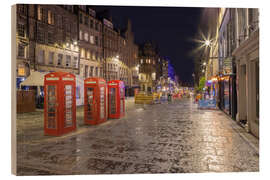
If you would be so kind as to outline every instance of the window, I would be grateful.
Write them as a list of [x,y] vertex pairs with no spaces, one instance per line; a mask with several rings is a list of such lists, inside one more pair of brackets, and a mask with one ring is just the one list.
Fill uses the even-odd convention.
[[49,10],[48,11],[48,24],[52,24],[53,26],[54,22],[54,17],[53,13]]
[[71,64],[71,56],[70,55],[66,55],[66,65],[68,68]]
[[96,21],[95,28],[98,32],[99,29],[99,25]]
[[86,58],[89,59],[90,59],[90,51],[87,51],[87,55]]
[[98,60],[98,52],[95,53],[96,60]]
[[83,34],[82,30],[80,30],[79,35],[79,39],[82,40],[83,40]]
[[18,76],[25,76],[25,68],[23,67],[18,67]]
[[23,24],[18,24],[17,28],[18,34],[19,36],[24,37],[25,37],[25,25]]
[[84,20],[85,25],[88,25],[88,22],[89,20],[87,16],[86,17],[85,15]]
[[95,36],[95,43],[98,47],[98,36]]
[[54,52],[49,52],[49,64],[53,64],[54,58]]
[[54,34],[52,32],[48,32],[48,43],[53,44],[54,42]]
[[71,23],[70,23],[66,20],[65,24],[66,22],[66,30],[67,32],[71,32]]
[[98,67],[96,67],[95,70],[95,75],[97,78],[98,74]]
[[92,59],[95,60],[96,59],[95,54],[96,53],[92,52]]
[[84,77],[86,77],[87,79],[88,75],[88,66],[86,64],[85,69]]
[[82,13],[80,13],[79,20],[79,21],[82,25],[83,22],[83,18]]
[[93,23],[94,25],[92,18],[90,21],[90,28],[93,28]]
[[103,68],[101,66],[100,71],[100,77],[103,77]]
[[81,52],[80,50],[81,54],[80,55],[83,59],[85,56],[85,52],[84,48],[81,48]]
[[94,67],[92,65],[90,68],[90,77],[93,77],[93,71]]
[[45,52],[44,50],[40,50],[38,54],[38,63],[40,64],[44,64]]
[[23,57],[24,59],[25,55],[25,46],[21,45],[23,44],[18,44],[18,57]]
[[63,16],[59,15],[57,17],[57,24],[59,28],[62,28],[62,17]]
[[90,43],[93,44],[94,44],[94,36],[90,35]]
[[38,5],[38,20],[40,20],[41,22],[43,14],[42,13],[42,7],[41,9],[40,5]]
[[62,65],[63,54],[58,54],[58,58],[57,65],[60,66]]
[[89,41],[88,38],[88,33],[86,33],[88,32],[84,33],[84,39],[85,41]]
[[44,35],[45,37],[43,30],[40,28],[38,28],[37,37],[38,42],[44,43]]
[[21,14],[26,14],[26,9],[25,5],[18,5],[18,12]]
[[73,62],[73,66],[74,68],[78,68],[78,57],[74,56]]

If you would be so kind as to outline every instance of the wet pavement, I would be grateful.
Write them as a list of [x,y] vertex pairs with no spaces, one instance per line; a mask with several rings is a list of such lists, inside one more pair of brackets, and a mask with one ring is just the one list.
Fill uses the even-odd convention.
[[120,119],[110,120],[102,124],[95,126],[89,126],[83,125],[82,119],[83,117],[82,108],[77,108],[77,113],[78,127],[76,131],[60,137],[53,137],[43,136],[43,116],[42,111],[33,113],[21,114],[16,117],[19,122],[17,128],[17,175],[87,174],[120,174],[143,173],[186,173],[209,172],[250,172],[259,171],[258,139],[249,134],[241,127],[219,110],[201,110],[197,109],[197,105],[193,103],[191,99],[183,99],[169,103],[165,103],[150,105],[135,105],[133,99],[129,99],[126,104],[127,108],[127,112],[125,117]]

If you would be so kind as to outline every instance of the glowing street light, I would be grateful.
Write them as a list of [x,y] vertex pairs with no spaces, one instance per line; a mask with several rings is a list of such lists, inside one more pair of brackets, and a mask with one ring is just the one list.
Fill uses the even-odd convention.
[[204,62],[203,65],[206,66],[206,62]]
[[205,71],[203,68],[202,72],[204,73]]
[[205,40],[205,44],[206,46],[210,46],[210,40]]

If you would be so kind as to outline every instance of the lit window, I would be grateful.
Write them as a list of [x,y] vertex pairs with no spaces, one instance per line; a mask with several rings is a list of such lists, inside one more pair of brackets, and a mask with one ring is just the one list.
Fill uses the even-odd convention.
[[49,9],[48,12],[48,24],[52,24],[52,13]]
[[84,40],[87,41],[88,41],[88,33],[84,33]]
[[79,39],[82,40],[83,40],[83,34],[82,30],[80,30],[79,35]]
[[87,55],[86,58],[89,59],[90,59],[90,51],[87,51]]
[[18,70],[18,76],[25,76],[25,68],[23,67],[19,67]]
[[96,53],[92,52],[92,59],[95,60],[96,59],[95,54]]
[[73,62],[73,66],[74,68],[78,68],[78,57],[74,56]]
[[38,9],[38,20],[40,20],[41,22],[42,18],[42,9],[39,4]]
[[81,53],[80,55],[83,59],[85,56],[85,51],[82,47],[81,49]]
[[93,44],[94,44],[94,36],[91,35],[90,38],[90,43]]

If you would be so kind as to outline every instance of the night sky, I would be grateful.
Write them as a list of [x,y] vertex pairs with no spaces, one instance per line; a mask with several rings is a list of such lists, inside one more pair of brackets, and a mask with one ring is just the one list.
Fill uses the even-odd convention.
[[119,28],[125,27],[128,17],[132,23],[132,30],[134,33],[135,39],[135,43],[140,44],[146,41],[152,41],[157,43],[159,47],[161,55],[169,58],[175,70],[175,73],[178,75],[181,82],[192,82],[192,74],[194,70],[193,58],[189,54],[195,47],[196,42],[192,41],[198,31],[198,26],[200,19],[201,12],[202,8],[174,7],[128,7],[112,6],[110,7],[101,7],[99,8],[109,9],[113,19],[113,23]]

